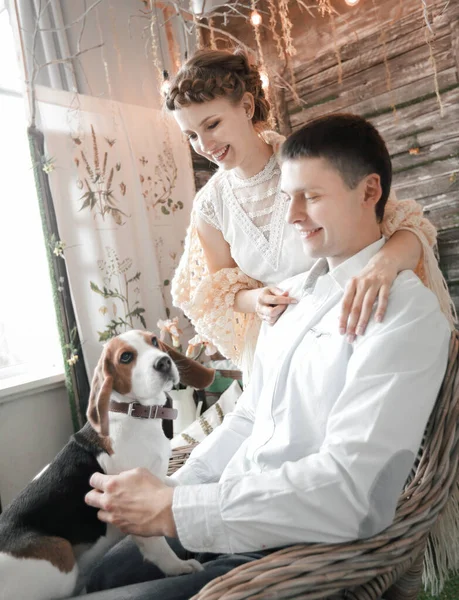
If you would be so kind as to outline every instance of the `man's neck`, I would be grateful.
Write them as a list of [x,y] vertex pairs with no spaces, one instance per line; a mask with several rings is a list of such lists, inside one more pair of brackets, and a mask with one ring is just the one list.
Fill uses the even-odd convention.
[[377,228],[368,228],[368,231],[364,233],[356,239],[355,243],[338,255],[327,257],[327,260],[330,270],[335,268],[358,253],[365,248],[378,241],[381,237],[381,232],[378,224]]

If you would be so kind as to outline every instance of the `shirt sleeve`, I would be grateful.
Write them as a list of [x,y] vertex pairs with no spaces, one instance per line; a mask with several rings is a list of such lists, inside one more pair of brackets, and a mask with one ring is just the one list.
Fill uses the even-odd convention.
[[346,382],[329,415],[325,437],[319,452],[306,456],[295,462],[286,462],[279,468],[258,473],[253,471],[218,483],[178,487],[174,490],[173,511],[179,537],[183,545],[190,550],[228,553],[279,547],[290,544],[306,542],[338,543],[371,536],[383,530],[392,522],[400,493],[413,465],[429,417],[441,385],[447,362],[450,331],[433,295],[426,290],[421,303],[418,296],[405,289],[405,296],[390,304],[383,323],[369,326],[367,333],[356,341],[347,367]]

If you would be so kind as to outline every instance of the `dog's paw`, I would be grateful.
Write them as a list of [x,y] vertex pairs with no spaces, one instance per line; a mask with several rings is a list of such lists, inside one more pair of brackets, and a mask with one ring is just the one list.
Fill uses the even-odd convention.
[[199,572],[203,570],[203,566],[198,561],[194,559],[189,559],[191,560],[186,560],[180,561],[180,563],[171,568],[167,569],[166,576],[173,576],[185,574],[189,574]]
[[186,563],[185,564],[186,571],[187,573],[198,572],[203,571],[204,569],[201,563],[198,561],[194,559],[190,559],[182,562]]

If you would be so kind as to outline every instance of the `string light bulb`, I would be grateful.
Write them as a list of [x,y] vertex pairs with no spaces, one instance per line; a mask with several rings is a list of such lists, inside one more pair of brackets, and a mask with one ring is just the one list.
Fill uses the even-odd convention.
[[357,5],[360,0],[345,0],[345,3],[350,6],[354,6]]
[[265,71],[261,71],[260,73],[260,77],[262,84],[263,89],[265,90],[269,88],[269,78],[266,72]]
[[259,12],[255,10],[253,11],[252,11],[250,19],[252,25],[256,27],[260,25],[262,21],[262,18]]

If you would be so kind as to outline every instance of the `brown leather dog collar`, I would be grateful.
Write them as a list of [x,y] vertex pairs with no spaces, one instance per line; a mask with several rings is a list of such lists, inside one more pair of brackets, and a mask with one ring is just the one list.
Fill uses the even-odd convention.
[[178,415],[178,411],[173,408],[169,408],[159,405],[143,405],[137,402],[126,403],[110,400],[109,410],[112,412],[122,413],[135,418],[146,419],[161,419],[172,420],[176,419]]

